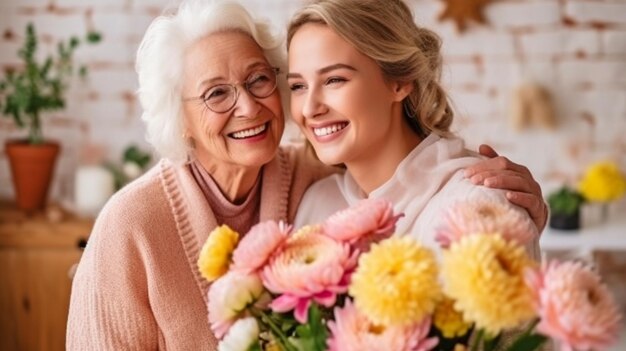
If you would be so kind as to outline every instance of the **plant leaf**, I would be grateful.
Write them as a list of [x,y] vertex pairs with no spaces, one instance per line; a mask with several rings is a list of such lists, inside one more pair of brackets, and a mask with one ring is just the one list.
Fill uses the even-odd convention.
[[257,340],[254,344],[249,347],[247,351],[263,351],[261,347],[259,342]]
[[491,351],[495,350],[498,345],[502,335],[500,332],[498,335],[492,338],[490,337],[485,337],[483,340],[483,350],[486,351]]
[[27,129],[31,141],[36,143],[44,139],[41,130],[42,124],[40,120],[41,112],[62,109],[65,105],[65,94],[70,77],[74,71],[72,64],[72,56],[75,49],[80,46],[80,40],[76,37],[72,37],[66,42],[59,42],[56,53],[39,62],[37,58],[38,38],[36,34],[35,27],[31,22],[26,25],[26,32],[22,46],[18,49],[17,56],[23,60],[22,69],[7,69],[4,77],[0,78],[0,85],[2,92],[0,96],[0,107],[5,115],[12,118],[16,126]]
[[102,40],[102,36],[101,33],[95,31],[91,31],[87,34],[86,38],[87,42],[91,44],[94,44],[99,42]]
[[507,351],[532,351],[537,349],[544,343],[549,339],[543,335],[537,334],[525,334],[525,335],[516,340],[512,345],[507,348]]
[[324,320],[322,318],[322,314],[317,304],[313,303],[309,309],[308,316],[308,320],[306,324],[300,325],[296,328],[296,333],[302,347],[302,351],[322,351],[326,350],[326,344],[328,333]]

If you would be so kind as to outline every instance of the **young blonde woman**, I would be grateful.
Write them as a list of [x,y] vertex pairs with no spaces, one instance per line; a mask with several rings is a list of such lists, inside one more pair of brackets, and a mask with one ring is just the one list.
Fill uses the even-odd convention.
[[[524,214],[540,231],[545,224],[545,209],[540,190],[533,195],[528,193],[529,184],[522,175],[530,176],[529,172],[503,158],[491,160],[502,163],[502,172],[509,175],[508,191],[496,189],[499,177],[493,178],[491,172],[480,172],[476,178],[467,175],[482,168],[480,156],[464,148],[464,142],[450,131],[454,113],[439,82],[442,61],[439,38],[432,31],[415,25],[410,9],[400,0],[321,0],[307,6],[294,15],[288,29],[288,82],[291,92],[291,114],[312,145],[321,161],[327,164],[345,164],[348,172],[331,176],[318,182],[308,189],[297,212],[296,226],[320,222],[330,214],[368,197],[385,198],[393,203],[397,212],[406,214],[398,223],[397,232],[411,234],[427,245],[435,247],[434,234],[444,211],[460,200],[486,198],[501,202]],[[516,205],[537,209],[534,219]],[[538,257],[538,238],[529,246],[529,251]]]

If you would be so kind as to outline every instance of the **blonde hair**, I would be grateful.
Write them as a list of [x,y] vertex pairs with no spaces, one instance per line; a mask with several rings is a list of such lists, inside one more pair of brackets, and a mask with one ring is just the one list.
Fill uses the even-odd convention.
[[413,84],[413,90],[403,102],[404,114],[413,129],[423,137],[433,132],[442,136],[449,136],[453,114],[447,95],[439,83],[442,65],[441,49],[441,40],[433,31],[416,26],[410,8],[402,0],[320,0],[307,5],[295,14],[288,26],[287,43],[288,48],[294,35],[300,27],[308,23],[320,23],[328,26],[345,40],[353,45],[362,53],[377,62],[387,80],[402,82],[409,82]]
[[196,41],[212,33],[227,31],[237,31],[250,35],[263,50],[265,56],[271,65],[278,67],[285,67],[284,49],[281,40],[273,36],[267,23],[255,20],[240,4],[226,1],[188,0],[182,2],[175,11],[158,17],[151,24],[147,30],[138,49],[135,68],[138,75],[139,85],[138,96],[143,109],[142,119],[147,127],[146,138],[160,155],[176,163],[184,163],[192,149],[183,136],[184,125],[182,107],[182,86],[183,58],[185,50]]

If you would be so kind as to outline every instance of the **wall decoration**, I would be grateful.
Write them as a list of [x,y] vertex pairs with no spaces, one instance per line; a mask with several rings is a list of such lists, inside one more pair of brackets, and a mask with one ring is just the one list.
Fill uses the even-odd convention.
[[482,12],[484,7],[494,0],[443,0],[445,7],[444,11],[439,15],[438,20],[443,21],[449,19],[454,21],[459,32],[464,32],[467,28],[469,22],[472,21],[477,23],[486,24],[486,22]]
[[521,84],[514,89],[511,98],[509,108],[510,118],[514,128],[517,130],[522,130],[532,126],[537,126],[553,130],[556,126],[556,119],[554,105],[551,95],[547,88],[537,83],[528,82]]

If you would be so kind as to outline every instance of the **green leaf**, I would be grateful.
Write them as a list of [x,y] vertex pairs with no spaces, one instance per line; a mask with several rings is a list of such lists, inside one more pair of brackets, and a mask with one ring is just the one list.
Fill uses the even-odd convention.
[[79,46],[80,42],[80,41],[77,37],[73,36],[70,39],[69,43],[69,47],[70,49],[74,49]]
[[101,33],[95,31],[91,31],[87,34],[86,38],[87,42],[91,44],[99,43],[102,39],[102,37]]
[[79,76],[82,78],[86,77],[88,72],[87,67],[85,66],[81,66],[79,69]]
[[272,315],[265,312],[261,310],[258,310],[258,315],[262,324],[268,326],[270,330],[272,335],[277,338],[276,340],[281,346],[285,351],[299,351],[289,340],[285,334],[277,324],[277,322],[273,319]]
[[113,164],[108,162],[104,164],[105,168],[109,170],[113,176],[115,189],[118,190],[122,188],[128,181],[127,177],[121,169]]
[[0,79],[0,107],[3,111],[2,115],[12,118],[16,126],[27,129],[30,140],[34,142],[40,142],[43,138],[41,128],[42,124],[40,120],[41,112],[62,109],[65,105],[65,94],[70,77],[74,71],[72,67],[72,55],[74,51],[80,44],[80,40],[76,37],[72,37],[66,42],[58,42],[57,52],[41,62],[37,60],[38,39],[33,23],[27,23],[26,32],[22,46],[17,52],[18,57],[22,59],[23,64],[21,69],[7,70],[5,76]]
[[137,164],[142,169],[150,162],[151,158],[150,154],[141,150],[135,145],[130,145],[125,151],[123,157],[123,162],[133,162]]
[[263,351],[259,342],[258,341],[254,343],[254,344],[249,347],[247,351]]
[[574,214],[585,201],[584,197],[578,192],[566,186],[564,186],[558,190],[550,194],[548,198],[548,202],[552,213],[557,214],[569,215]]
[[324,321],[322,318],[322,314],[318,306],[313,303],[310,307],[308,313],[308,320],[306,324],[299,325],[296,329],[296,334],[300,342],[303,351],[322,351],[326,350],[326,345],[328,336],[328,332]]
[[544,343],[549,339],[543,335],[537,334],[525,334],[515,341],[511,346],[507,348],[507,351],[532,351],[537,349]]
[[491,351],[495,350],[498,345],[500,340],[501,340],[501,333],[494,337],[485,337],[483,341],[483,351]]

